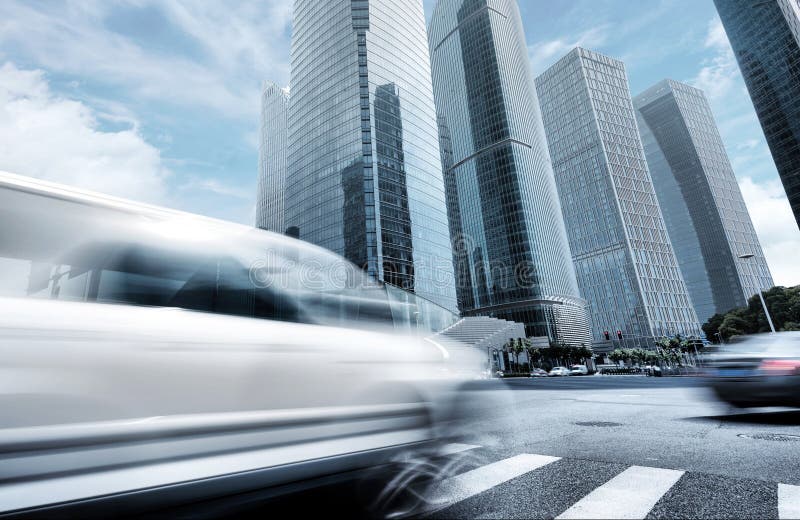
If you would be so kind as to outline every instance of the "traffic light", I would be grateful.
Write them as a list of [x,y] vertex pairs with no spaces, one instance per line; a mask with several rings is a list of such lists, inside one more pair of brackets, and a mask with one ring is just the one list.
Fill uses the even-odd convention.
[[610,334],[608,330],[604,331],[604,336],[606,341],[609,341],[610,339]]
[[618,339],[621,340],[623,339],[623,336],[621,331],[619,329],[617,332]]

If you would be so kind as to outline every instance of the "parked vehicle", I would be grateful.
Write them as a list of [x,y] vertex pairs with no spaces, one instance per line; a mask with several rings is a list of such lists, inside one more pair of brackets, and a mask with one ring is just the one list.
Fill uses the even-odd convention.
[[793,331],[735,337],[729,344],[722,346],[720,352],[708,356],[709,367],[707,372],[711,377],[709,381],[710,387],[720,400],[738,407],[779,406],[800,407],[800,332]]
[[565,367],[558,366],[552,368],[549,373],[550,378],[551,377],[556,377],[567,376],[571,375],[571,371],[569,369]]
[[402,452],[417,452],[446,438],[461,387],[485,367],[485,356],[412,334],[414,319],[412,296],[394,300],[384,287],[334,253],[284,236],[0,173],[0,469],[0,513],[41,511],[43,507],[106,502],[121,502],[148,494],[153,504],[176,505],[195,496],[204,499],[278,486],[381,464]]
[[588,367],[585,365],[572,365],[570,372],[571,374],[575,376],[588,375],[589,371],[588,372]]
[[548,373],[544,370],[539,368],[534,368],[531,372],[530,377],[547,377]]

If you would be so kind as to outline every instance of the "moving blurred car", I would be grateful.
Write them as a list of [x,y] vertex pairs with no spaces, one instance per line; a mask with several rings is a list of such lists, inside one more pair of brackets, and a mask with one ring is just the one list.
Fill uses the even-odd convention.
[[723,345],[719,353],[709,356],[710,387],[721,400],[738,407],[781,406],[800,407],[800,332],[779,332],[772,334],[758,334],[733,338],[729,344]]
[[649,377],[651,376],[658,377],[662,377],[662,371],[660,366],[653,364],[655,365],[645,365],[643,368],[645,375]]
[[571,366],[570,375],[576,376],[587,375],[588,375],[589,371],[588,372],[588,367],[585,365],[573,365]]
[[539,368],[534,368],[531,372],[530,377],[547,377],[548,373],[544,370]]
[[558,367],[553,367],[550,371],[548,375],[551,377],[571,376],[570,370],[566,367],[556,366]]
[[446,438],[460,387],[486,367],[480,353],[418,335],[418,305],[409,293],[398,294],[329,251],[279,235],[0,173],[0,513],[37,511],[50,506],[132,503],[163,506],[278,486],[380,464],[408,451],[415,453]]

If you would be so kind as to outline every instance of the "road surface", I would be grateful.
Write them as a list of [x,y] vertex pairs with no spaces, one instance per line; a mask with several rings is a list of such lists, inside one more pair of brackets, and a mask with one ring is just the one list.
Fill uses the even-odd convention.
[[[469,518],[800,518],[800,411],[773,409],[733,410],[714,401],[697,378],[649,378],[633,376],[591,376],[581,377],[480,381],[465,399],[471,402],[490,395],[492,406],[483,409],[458,444],[451,444],[438,463],[450,468],[446,478],[437,479],[426,495],[430,503],[422,516],[435,519]],[[356,516],[347,503],[354,494],[353,484],[337,484],[323,488],[317,487],[265,504],[257,496],[243,501],[240,509],[204,507],[203,511],[213,516],[255,511],[259,514]],[[196,507],[189,510],[190,517],[198,513]]]

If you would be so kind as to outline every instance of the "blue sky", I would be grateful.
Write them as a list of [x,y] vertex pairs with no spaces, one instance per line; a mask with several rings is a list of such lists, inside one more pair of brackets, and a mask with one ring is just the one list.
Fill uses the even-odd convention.
[[[203,0],[86,0],[67,2],[40,0],[3,0],[0,4],[0,168],[248,224],[253,222],[257,161],[259,83],[265,79],[288,85],[292,2],[273,0],[210,2]],[[706,90],[777,283],[800,284],[800,271],[793,266],[800,253],[800,240],[762,134],[726,38],[711,0],[520,0],[520,4],[534,70],[538,74],[577,44],[625,60],[634,95],[666,76]],[[424,0],[428,16],[435,0]]]

